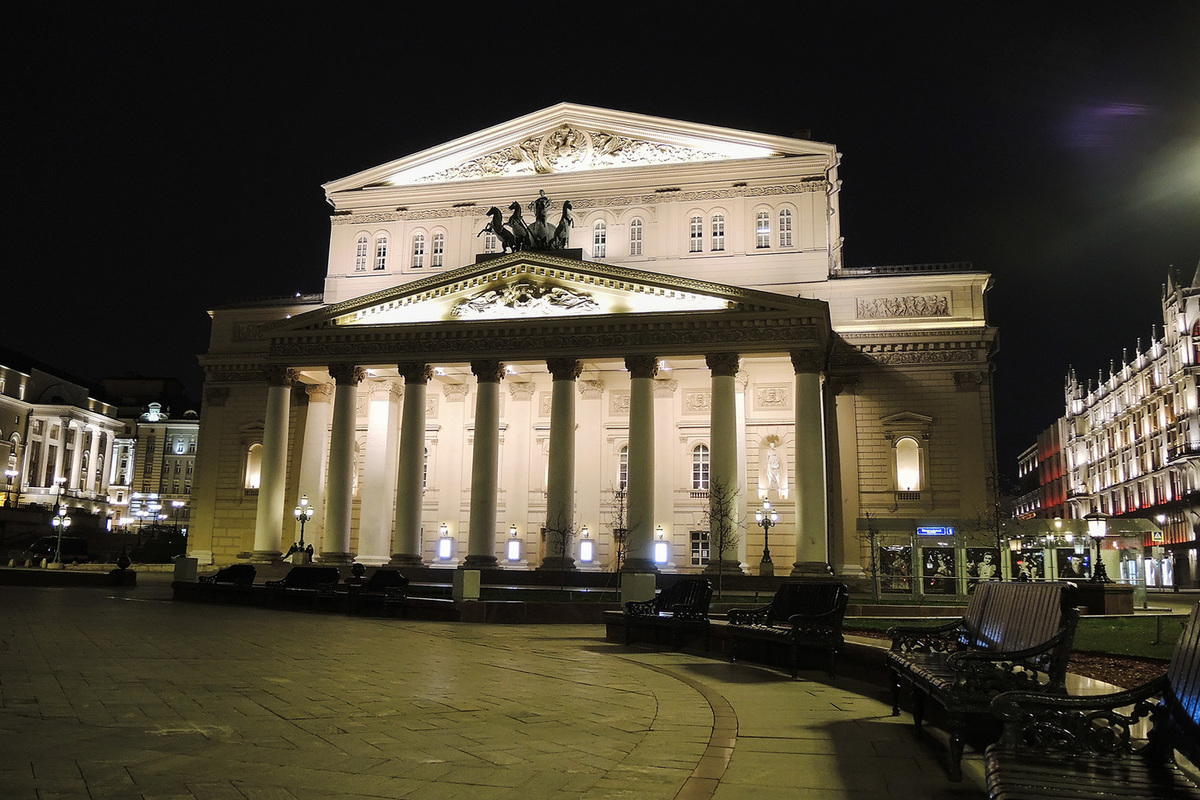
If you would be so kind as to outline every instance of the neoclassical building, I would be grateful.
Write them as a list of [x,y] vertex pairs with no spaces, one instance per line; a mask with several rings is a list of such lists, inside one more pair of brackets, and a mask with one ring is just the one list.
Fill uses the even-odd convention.
[[[292,511],[303,496],[317,511],[303,533],[321,561],[481,567],[614,569],[620,543],[625,571],[702,570],[721,555],[727,566],[759,572],[766,536],[754,519],[765,498],[779,515],[768,542],[775,572],[862,576],[878,562],[867,543],[903,549],[918,570],[917,543],[963,556],[962,532],[987,504],[987,478],[994,468],[990,363],[995,336],[984,311],[990,277],[963,264],[851,268],[843,266],[838,152],[832,145],[572,105],[561,104],[325,185],[333,209],[327,274],[323,293],[214,309],[192,503],[192,552],[202,563],[275,558],[301,536]],[[941,530],[941,539],[916,539],[918,528]],[[737,536],[713,541],[721,522]]]

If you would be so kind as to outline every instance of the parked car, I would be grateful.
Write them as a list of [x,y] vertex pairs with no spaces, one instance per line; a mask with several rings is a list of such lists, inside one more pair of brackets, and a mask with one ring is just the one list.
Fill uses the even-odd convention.
[[[61,561],[65,563],[82,563],[90,561],[87,538],[63,536],[61,540]],[[25,553],[25,558],[29,560],[54,560],[58,545],[58,536],[43,536],[36,540]]]

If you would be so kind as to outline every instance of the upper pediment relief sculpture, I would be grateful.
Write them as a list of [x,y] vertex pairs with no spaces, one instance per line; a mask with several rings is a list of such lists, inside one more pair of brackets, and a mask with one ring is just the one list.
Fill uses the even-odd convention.
[[480,178],[576,171],[613,167],[717,160],[723,158],[722,154],[683,146],[644,141],[598,131],[587,131],[564,124],[548,134],[526,139],[510,147],[472,160],[457,166],[415,179],[416,183],[439,182]]
[[545,287],[528,281],[520,281],[497,289],[489,289],[457,304],[452,310],[452,316],[468,319],[477,319],[520,316],[554,315],[572,312],[579,313],[599,313],[600,306],[587,294],[556,286]]

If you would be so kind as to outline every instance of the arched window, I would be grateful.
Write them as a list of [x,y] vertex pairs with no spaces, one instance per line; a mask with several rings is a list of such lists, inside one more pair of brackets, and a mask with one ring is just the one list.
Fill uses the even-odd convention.
[[80,459],[80,471],[78,477],[78,488],[82,490],[88,490],[89,452],[82,452]]
[[386,266],[388,245],[388,240],[386,236],[381,236],[376,239],[375,248],[375,270],[385,270]]
[[724,216],[721,214],[716,214],[712,217],[711,224],[711,241],[712,243],[711,250],[715,252],[724,250],[725,224]]
[[444,266],[445,233],[438,232],[434,235],[432,243],[431,260],[431,268],[440,268]]
[[771,235],[770,224],[770,214],[766,211],[759,211],[756,216],[756,247],[760,249],[765,248],[769,248]]
[[898,439],[895,446],[897,491],[910,492],[920,491],[922,481],[919,444],[914,438],[906,437]]
[[692,489],[698,491],[707,491],[709,487],[709,448],[703,444],[695,446],[692,452]]
[[420,269],[424,267],[425,244],[425,236],[421,232],[413,235],[412,244],[412,263],[411,265],[413,269]]
[[244,478],[244,487],[247,489],[253,489],[257,490],[260,486],[261,482],[262,453],[263,447],[261,443],[254,443],[248,448],[246,456],[246,464]]
[[356,244],[355,271],[360,272],[366,271],[367,267],[369,241],[367,235],[363,234],[358,237]]
[[622,446],[619,451],[618,458],[618,477],[617,486],[618,490],[623,491],[627,489],[628,485],[628,473],[629,451],[628,446]]
[[788,248],[792,247],[793,242],[792,235],[792,212],[788,209],[782,209],[779,215],[779,247]]
[[702,252],[703,242],[703,222],[701,216],[692,216],[690,220],[690,245],[689,252],[697,253]]
[[643,221],[639,218],[633,218],[630,224],[630,231],[629,254],[632,256],[639,256],[643,254]]
[[601,220],[596,222],[593,227],[593,258],[604,258],[606,255],[606,223]]

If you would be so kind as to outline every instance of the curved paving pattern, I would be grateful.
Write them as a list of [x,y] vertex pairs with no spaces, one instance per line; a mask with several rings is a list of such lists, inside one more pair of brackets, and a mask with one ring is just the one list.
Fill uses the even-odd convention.
[[968,760],[968,784],[952,787],[942,776],[938,749],[915,741],[908,727],[890,717],[882,691],[841,679],[835,687],[694,655],[627,648],[605,642],[600,626],[457,625],[343,617],[171,603],[161,585],[118,594],[107,590],[0,588],[0,793],[6,798],[86,797],[95,798],[517,798],[525,800],[580,798],[681,798],[913,796],[977,790]]

